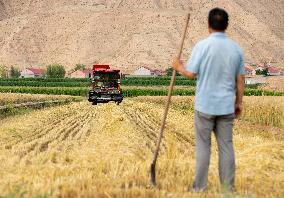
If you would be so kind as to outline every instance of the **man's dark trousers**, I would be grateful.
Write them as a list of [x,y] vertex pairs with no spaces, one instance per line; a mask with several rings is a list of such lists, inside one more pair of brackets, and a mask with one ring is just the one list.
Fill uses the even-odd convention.
[[230,189],[234,187],[235,169],[235,159],[233,145],[232,137],[233,129],[233,123],[235,118],[235,114],[224,115],[220,116],[210,115],[196,111],[195,112],[195,124],[196,146],[196,171],[195,180],[193,186],[194,190],[203,190],[207,187],[208,174],[208,170],[210,161],[211,147],[211,134],[213,130],[217,141],[218,146],[219,164],[219,175],[221,184],[222,184]]

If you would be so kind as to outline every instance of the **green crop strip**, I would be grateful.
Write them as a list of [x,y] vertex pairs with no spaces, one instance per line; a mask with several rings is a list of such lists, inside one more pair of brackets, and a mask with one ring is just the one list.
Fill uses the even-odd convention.
[[[39,94],[62,95],[86,96],[88,95],[89,89],[85,87],[30,87],[10,87],[6,86],[8,87],[0,87],[0,92],[5,93],[22,93]],[[127,89],[127,88],[122,90],[124,97],[148,96],[166,96],[169,92],[165,89]],[[245,91],[245,95],[248,96],[284,96],[284,92],[277,92],[264,90],[252,89],[246,89]],[[174,89],[173,91],[173,95],[184,96],[190,96],[195,95],[195,90],[193,89]]]
[[[0,86],[13,86],[46,87],[83,87],[90,86],[91,82],[89,79],[67,79],[69,78],[62,79],[40,78],[28,78],[26,79],[0,79]],[[165,77],[132,77],[130,78],[126,78],[121,80],[121,84],[125,86],[168,86],[170,83],[171,78]],[[195,86],[196,84],[195,80],[192,80],[184,78],[177,78],[177,79],[175,84],[181,86]]]

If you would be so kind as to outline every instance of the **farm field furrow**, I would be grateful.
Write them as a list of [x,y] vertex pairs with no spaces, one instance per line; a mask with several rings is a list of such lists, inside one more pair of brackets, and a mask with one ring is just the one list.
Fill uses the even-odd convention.
[[[219,188],[217,148],[215,140],[212,136],[212,153],[209,177],[208,191],[203,194],[190,193],[186,191],[193,181],[195,160],[194,147],[194,129],[192,103],[193,97],[174,97],[169,114],[160,156],[157,166],[158,189],[149,189],[149,168],[152,158],[152,154],[160,126],[160,122],[163,112],[163,97],[143,97],[139,98],[126,99],[118,106],[113,103],[95,106],[91,105],[87,102],[81,102],[34,111],[24,115],[19,115],[0,120],[0,159],[2,163],[0,167],[0,196],[12,196],[17,197],[23,194],[27,197],[125,197],[217,197],[229,195],[228,192],[222,192]],[[248,106],[256,101],[262,101],[261,105],[277,100],[272,97],[245,98],[248,113],[240,120],[236,120],[234,135],[234,140],[237,162],[236,189],[235,196],[248,197],[283,197],[284,175],[284,130],[281,118],[283,97],[277,97],[278,104],[268,106],[263,110]],[[253,111],[266,112],[265,116],[270,116],[271,118],[256,120],[258,114]],[[276,109],[280,115],[272,114]]]

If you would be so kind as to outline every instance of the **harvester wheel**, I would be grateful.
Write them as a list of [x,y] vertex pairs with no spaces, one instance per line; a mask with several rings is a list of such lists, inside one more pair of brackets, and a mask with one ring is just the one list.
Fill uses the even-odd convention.
[[92,105],[97,105],[97,103],[95,102],[93,102]]

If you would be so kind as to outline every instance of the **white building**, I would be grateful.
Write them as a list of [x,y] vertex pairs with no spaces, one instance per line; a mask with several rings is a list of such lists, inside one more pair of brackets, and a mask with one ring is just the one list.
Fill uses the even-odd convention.
[[266,83],[266,78],[264,77],[246,77],[245,80],[245,84],[249,85],[262,84]]
[[145,66],[142,66],[140,67],[136,70],[134,71],[133,75],[136,76],[158,76],[162,75],[162,71],[158,70],[154,70],[150,68]]

